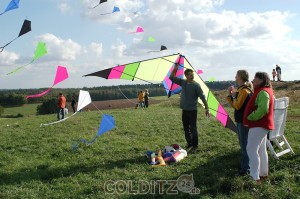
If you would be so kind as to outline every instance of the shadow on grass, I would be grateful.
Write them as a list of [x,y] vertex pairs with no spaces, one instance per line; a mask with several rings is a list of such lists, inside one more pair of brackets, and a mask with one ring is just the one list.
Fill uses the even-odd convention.
[[[269,156],[270,170],[270,179],[260,185],[256,184],[249,175],[245,176],[237,176],[236,174],[238,170],[240,156],[238,151],[234,152],[230,152],[226,154],[214,157],[206,163],[200,165],[195,168],[185,172],[175,178],[166,180],[177,180],[177,183],[182,180],[182,175],[185,174],[189,176],[193,175],[194,184],[195,190],[199,190],[201,192],[196,194],[191,194],[178,191],[178,194],[173,195],[167,194],[166,190],[170,185],[166,184],[163,194],[158,194],[158,184],[155,188],[155,194],[149,195],[125,195],[121,198],[128,198],[132,199],[141,198],[231,198],[236,194],[240,196],[237,198],[252,198],[256,196],[259,198],[261,194],[267,198],[291,198],[288,193],[280,193],[283,195],[276,195],[279,193],[271,192],[277,190],[274,186],[278,183],[288,180],[300,182],[300,175],[296,176],[292,176],[292,179],[289,179],[288,172],[296,174],[299,168],[299,155],[293,155],[278,162]],[[188,158],[194,158],[192,153]],[[276,173],[272,172],[275,166]],[[183,164],[189,164],[187,161]],[[152,179],[155,180],[163,180],[161,179]]]
[[124,168],[128,165],[135,164],[145,164],[146,158],[142,156],[138,156],[131,159],[123,159],[115,161],[106,161],[105,164],[99,164],[95,163],[92,165],[86,165],[80,164],[67,166],[63,168],[54,168],[50,166],[52,165],[46,164],[38,165],[34,168],[23,168],[17,171],[10,173],[6,173],[2,171],[0,174],[0,185],[9,185],[19,184],[30,181],[35,180],[39,180],[45,182],[49,182],[54,179],[69,177],[81,173],[92,173],[100,169],[105,169],[105,170],[117,168]]
[[[229,196],[232,188],[232,183],[238,170],[239,162],[239,153],[239,151],[228,153],[227,154],[213,157],[207,162],[198,166],[197,167],[182,174],[175,178],[165,180],[176,180],[180,181],[179,178],[182,180],[182,175],[185,174],[191,177],[191,173],[193,176],[194,184],[196,188],[200,189],[200,194],[191,194],[182,192],[176,188],[174,189],[178,190],[178,194],[168,195],[167,192],[167,188],[171,185],[167,184],[164,187],[163,194],[159,194],[158,185],[156,185],[155,190],[155,194],[143,195],[125,195],[121,198],[129,198],[133,199],[138,198],[200,198],[205,195],[207,197],[214,197],[222,195]],[[197,158],[197,154],[192,154],[187,158]],[[183,164],[190,164],[187,162],[181,162],[177,164],[181,166]],[[155,180],[164,180],[162,179],[152,179]],[[202,153],[201,151],[196,153]]]

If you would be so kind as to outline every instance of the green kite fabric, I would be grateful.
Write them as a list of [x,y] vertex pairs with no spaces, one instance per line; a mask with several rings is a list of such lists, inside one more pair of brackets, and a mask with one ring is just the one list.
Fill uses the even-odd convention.
[[37,45],[36,49],[34,53],[34,57],[32,58],[31,62],[28,63],[22,66],[18,67],[15,69],[6,74],[6,75],[10,75],[15,73],[24,67],[31,64],[36,60],[43,56],[47,53],[47,50],[46,43],[42,42],[39,42]]
[[[189,62],[186,57],[180,54],[175,54],[162,57],[155,58],[121,65],[106,69],[85,75],[83,76],[96,76],[101,77],[107,79],[122,79],[134,81],[135,80],[141,80],[149,83],[158,82],[162,82],[170,74],[169,71],[178,60],[184,60],[179,64],[186,69],[191,69],[196,72],[196,71]],[[206,97],[211,114],[225,127],[230,129],[236,133],[236,127],[229,115],[223,107],[198,74],[194,76],[194,80],[200,85]],[[199,98],[198,102],[203,106],[202,102]],[[169,87],[165,89],[170,89]]]

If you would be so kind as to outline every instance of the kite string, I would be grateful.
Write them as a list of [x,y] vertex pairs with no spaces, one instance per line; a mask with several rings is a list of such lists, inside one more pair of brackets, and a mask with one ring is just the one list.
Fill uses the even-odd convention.
[[137,104],[128,98],[127,97],[121,90],[118,84],[118,88],[122,95],[130,102],[134,104]]
[[[135,104],[137,104],[133,102],[121,91],[120,87],[119,89],[125,98],[129,101]],[[164,123],[165,129],[171,130],[170,129],[170,125],[166,125],[168,124],[165,122]],[[142,108],[143,114],[146,114],[146,118],[148,114],[147,115],[146,108]],[[176,116],[177,116],[174,110],[172,106],[171,106],[172,108],[173,109],[171,109],[173,114]],[[170,105],[171,105],[170,99],[168,97],[168,101]],[[137,84],[136,86],[136,91],[137,89]],[[150,85],[152,84],[154,83],[150,83]]]
[[[104,114],[92,101],[91,103],[103,116]],[[119,130],[117,126],[115,124],[115,128]],[[109,120],[109,122],[110,122],[110,121]]]

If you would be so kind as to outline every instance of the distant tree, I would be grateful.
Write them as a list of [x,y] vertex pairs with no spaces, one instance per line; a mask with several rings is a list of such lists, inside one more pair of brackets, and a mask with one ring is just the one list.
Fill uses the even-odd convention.
[[49,99],[45,101],[41,104],[42,105],[37,106],[37,115],[51,114],[56,113],[57,109],[57,100],[55,99]]
[[1,105],[0,107],[0,116],[3,114],[4,110],[4,109]]
[[0,104],[2,104],[4,106],[17,106],[24,105],[26,102],[24,95],[14,93],[11,93],[7,94],[1,95],[0,100]]

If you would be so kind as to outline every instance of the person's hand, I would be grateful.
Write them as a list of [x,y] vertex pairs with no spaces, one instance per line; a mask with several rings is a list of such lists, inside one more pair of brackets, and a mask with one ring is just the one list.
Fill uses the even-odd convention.
[[205,113],[207,118],[210,118],[210,114],[209,109],[206,109]]
[[236,98],[237,94],[237,90],[235,89],[233,89],[231,93],[232,97],[235,98]]
[[232,95],[231,94],[234,89],[234,86],[229,86],[227,90],[228,91],[228,95]]
[[178,69],[179,68],[179,64],[177,63],[175,63],[174,66],[175,69]]

